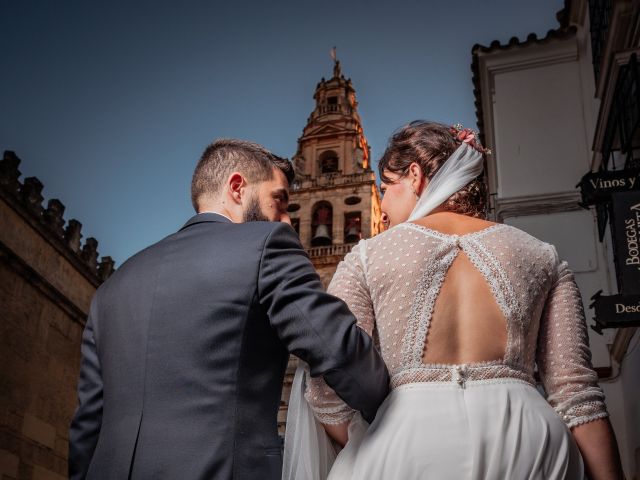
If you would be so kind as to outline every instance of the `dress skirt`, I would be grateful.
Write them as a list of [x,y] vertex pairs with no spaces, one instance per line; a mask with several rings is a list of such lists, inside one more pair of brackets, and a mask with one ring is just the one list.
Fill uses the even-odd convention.
[[440,383],[415,383],[403,385],[393,390],[380,408],[374,421],[367,430],[363,421],[357,418],[350,429],[350,441],[338,456],[329,475],[329,480],[381,480],[400,479],[457,480],[584,479],[582,458],[567,426],[536,389],[528,383],[513,379],[494,379],[478,381],[468,381],[461,385],[454,382]]

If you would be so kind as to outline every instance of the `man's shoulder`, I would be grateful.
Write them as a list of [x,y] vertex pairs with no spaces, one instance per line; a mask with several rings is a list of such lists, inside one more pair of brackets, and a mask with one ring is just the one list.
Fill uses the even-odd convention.
[[[203,233],[209,229],[218,230],[225,238],[217,238],[225,244],[232,242],[240,248],[253,244],[259,249],[263,248],[269,238],[293,238],[297,240],[297,235],[290,225],[280,222],[254,221],[256,222],[232,223],[224,223],[212,222],[196,226]],[[173,249],[172,245],[182,237],[187,229],[173,233],[141,250],[130,257],[115,271],[113,277],[119,277],[129,271],[135,271],[146,265],[155,265],[163,259],[167,250]],[[220,242],[206,242],[211,246],[221,247]],[[208,237],[204,233],[203,238]]]
[[250,231],[262,234],[266,236],[271,234],[275,231],[280,229],[286,226],[287,227],[292,228],[289,226],[281,222],[261,221],[254,221],[250,222],[229,224],[234,226],[240,231]]
[[238,226],[238,232],[244,236],[249,235],[261,243],[263,243],[271,238],[298,238],[296,232],[289,224],[281,222],[259,221],[252,222],[247,222],[239,224],[232,224]]
[[112,286],[116,285],[126,278],[133,278],[134,283],[136,280],[148,266],[153,265],[158,257],[158,252],[163,244],[175,234],[172,234],[142,249],[125,260],[120,266],[116,268],[112,275],[104,282],[100,286],[97,293],[101,293],[106,290],[110,290]]
[[233,243],[242,248],[248,248],[251,244],[260,249],[273,242],[277,242],[281,240],[290,241],[299,241],[298,236],[294,229],[288,224],[282,222],[260,221],[253,221],[241,223],[228,223],[222,224],[222,229],[210,224],[205,228],[213,230],[217,230],[220,235],[219,240],[226,244]]
[[[274,232],[280,232],[287,231],[294,232],[293,228],[288,224],[282,222],[268,221],[252,221],[248,222],[237,223],[227,222],[210,222],[202,223],[197,226],[209,229],[219,229],[231,235],[238,234],[242,234],[242,235],[250,233],[254,236],[266,236],[270,235]],[[170,236],[165,239],[166,241],[172,237]]]

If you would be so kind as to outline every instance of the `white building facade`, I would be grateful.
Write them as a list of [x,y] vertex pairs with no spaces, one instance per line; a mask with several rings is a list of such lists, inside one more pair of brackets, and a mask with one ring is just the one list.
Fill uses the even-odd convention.
[[[640,1],[565,1],[565,9],[557,15],[561,26],[540,40],[533,33],[524,42],[513,37],[506,46],[494,41],[489,47],[474,45],[472,65],[479,127],[483,141],[494,153],[488,157],[486,172],[491,198],[491,216],[495,220],[516,226],[556,246],[560,256],[569,262],[581,290],[588,324],[593,325],[594,310],[589,308],[592,296],[601,290],[603,296],[620,294],[620,269],[616,269],[616,258],[623,252],[615,247],[606,213],[611,202],[587,205],[577,185],[588,171],[607,178],[627,172],[633,177],[639,152],[635,141],[640,133],[639,122],[632,119],[624,129],[629,140],[625,146],[611,134],[611,110],[620,67],[629,64],[632,54],[639,50],[640,23],[638,15]],[[640,478],[640,347],[635,325],[640,325],[640,313],[626,315],[626,328],[604,328],[601,335],[590,328],[590,341],[594,364],[605,392],[613,426],[616,433],[627,478]],[[618,94],[618,100],[627,114],[640,119],[640,101]],[[608,156],[617,164],[618,172],[609,172],[603,159]],[[640,294],[640,287],[626,283],[626,294]],[[640,85],[629,88],[640,97]]]

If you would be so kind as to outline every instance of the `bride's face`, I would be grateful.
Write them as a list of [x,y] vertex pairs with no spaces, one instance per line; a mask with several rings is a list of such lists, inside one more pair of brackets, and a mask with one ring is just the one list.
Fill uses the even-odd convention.
[[381,206],[381,210],[386,218],[385,226],[391,227],[407,221],[417,202],[415,180],[411,173],[401,176],[396,173],[385,170],[384,174],[389,178],[390,182],[382,182],[381,189],[383,196]]

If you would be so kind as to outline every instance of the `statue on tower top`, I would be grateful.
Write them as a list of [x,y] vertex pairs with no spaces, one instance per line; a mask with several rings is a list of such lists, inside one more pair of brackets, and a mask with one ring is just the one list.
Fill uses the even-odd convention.
[[334,78],[340,78],[341,74],[340,62],[337,58],[337,50],[335,46],[331,49],[330,53],[331,57],[334,61],[334,65],[333,74]]

